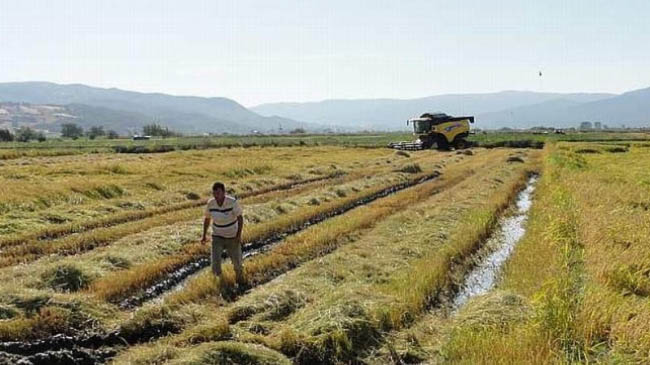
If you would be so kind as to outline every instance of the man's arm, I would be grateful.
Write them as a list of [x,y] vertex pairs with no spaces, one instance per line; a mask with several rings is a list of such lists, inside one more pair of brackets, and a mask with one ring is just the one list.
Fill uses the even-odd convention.
[[203,229],[203,233],[201,242],[204,244],[207,243],[207,233],[211,222],[211,218],[206,217],[204,218]]
[[241,243],[241,236],[243,228],[244,221],[242,215],[237,216],[238,228],[237,234],[236,236],[239,242]]

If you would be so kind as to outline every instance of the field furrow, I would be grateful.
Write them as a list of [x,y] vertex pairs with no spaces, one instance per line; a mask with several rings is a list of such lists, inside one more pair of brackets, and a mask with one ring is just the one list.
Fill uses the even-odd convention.
[[[25,246],[37,244],[42,241],[60,238],[68,235],[81,233],[100,228],[107,228],[128,222],[132,222],[164,214],[203,206],[207,203],[207,198],[202,198],[197,201],[191,201],[150,210],[130,212],[124,212],[103,218],[87,220],[81,223],[60,225],[35,232],[31,232],[13,237],[3,237],[0,241],[0,248],[4,248],[3,252],[7,252],[6,248],[9,247],[19,245]],[[311,178],[272,186],[249,192],[244,192],[238,195],[239,200],[280,191],[293,190],[299,186],[321,181],[333,179],[345,173],[334,173],[326,176]]]
[[[243,237],[244,245],[244,250],[258,248],[276,241],[288,234],[292,234],[323,220],[343,213],[351,209],[394,191],[419,183],[423,180],[437,176],[437,172],[417,176],[397,185],[379,186],[347,197],[338,201],[317,206],[310,209],[304,209],[294,214],[289,214],[273,221],[259,224],[251,227]],[[110,301],[120,300],[138,290],[146,288],[162,278],[168,273],[175,271],[180,268],[207,255],[207,247],[199,244],[185,246],[181,254],[169,257],[165,260],[157,263],[151,263],[122,272],[117,272],[95,282],[91,287],[91,291],[101,298]]]
[[428,359],[433,353],[446,354],[440,361],[475,363],[647,363],[650,352],[648,337],[648,253],[648,209],[643,208],[648,200],[648,150],[640,145],[617,146],[592,144],[559,144],[545,150],[544,171],[529,222],[529,229],[507,266],[497,292],[471,301],[455,323],[447,325],[448,331],[436,341],[423,341]]
[[[371,244],[378,238],[373,232],[387,226],[394,227],[395,221],[404,222],[403,218],[396,218],[405,214],[400,207],[400,200],[396,194],[392,202],[390,197],[372,204],[377,205],[376,211],[369,206],[356,210],[317,226],[291,238],[280,244],[267,253],[254,257],[246,267],[255,283],[263,283],[289,269],[294,269],[285,275],[269,284],[274,289],[269,289],[264,285],[220,311],[214,309],[225,304],[211,304],[215,295],[231,284],[232,271],[226,277],[226,281],[222,283],[214,283],[207,274],[199,275],[180,291],[166,298],[166,306],[173,306],[181,304],[185,307],[208,307],[203,310],[210,319],[208,324],[191,327],[173,340],[166,340],[161,346],[169,346],[170,341],[176,344],[183,343],[193,343],[228,338],[233,331],[237,332],[241,326],[249,326],[252,318],[265,317],[268,311],[284,310],[273,306],[294,305],[296,301],[300,307],[313,303],[332,303],[324,298],[346,290],[339,288],[340,281],[331,282],[330,278],[333,273],[317,273],[312,271],[316,267],[338,266],[337,260],[342,260],[353,252],[353,257],[361,262],[355,262],[350,269],[365,271],[379,268],[362,263],[377,255],[397,255],[393,249],[388,249],[388,253],[381,253],[391,246],[374,247],[372,255],[357,256],[360,250],[357,246]],[[444,173],[442,178],[397,195],[412,194],[411,199],[405,198],[405,207],[415,205],[420,213],[425,206],[434,206],[436,211],[443,210],[439,203],[482,181],[489,181],[498,186],[504,183],[493,181],[491,176],[503,178],[495,168],[499,163],[499,159],[505,160],[504,153],[496,153],[464,164],[459,164],[457,169]],[[303,263],[305,258],[318,257],[341,244],[339,242],[348,242],[342,252],[337,251],[316,261],[310,261],[296,270],[295,265]],[[245,340],[268,345],[278,338],[267,333],[267,339]],[[464,179],[462,166],[471,167],[471,174],[477,177]],[[153,319],[160,311],[153,310],[141,312]],[[133,354],[124,355],[123,359],[133,360],[140,350],[135,350]],[[280,314],[278,321],[290,320],[286,318],[293,316],[291,311],[285,315]],[[488,194],[485,192],[473,197],[474,200]],[[436,189],[426,191],[436,184],[442,184]],[[288,288],[293,283],[302,290]],[[318,290],[307,295],[302,289],[309,291]],[[376,227],[373,221],[380,221],[381,225]],[[373,211],[380,215],[373,220]],[[435,192],[434,198],[425,198]],[[381,216],[382,208],[387,210],[382,212],[388,216]],[[518,181],[514,174],[511,179]],[[400,232],[391,233],[391,237]],[[228,319],[233,325],[227,325]],[[363,217],[371,216],[366,221]],[[423,200],[427,203],[416,203]],[[376,285],[375,290],[381,287]]]
[[[151,245],[146,234],[140,233],[126,236],[105,247],[72,256],[47,255],[29,264],[7,267],[2,270],[3,290],[2,300],[18,312],[0,325],[0,337],[6,339],[37,338],[49,333],[66,332],[78,327],[68,322],[68,315],[83,317],[105,311],[109,316],[97,318],[102,322],[120,312],[95,299],[88,300],[88,290],[79,290],[88,285],[92,287],[113,273],[121,273],[155,264],[179,253],[193,252],[187,247],[198,247],[186,238],[194,234],[198,235],[198,223],[187,231],[188,224],[167,224],[151,231],[159,235],[173,231],[181,234],[173,240],[178,242],[166,249],[164,243]],[[277,235],[282,233],[277,227],[279,223],[289,227],[299,219],[303,224],[310,225],[310,215],[303,213],[326,213],[336,208],[351,209],[345,205],[358,200],[378,198],[367,196],[386,188],[388,194],[393,187],[426,175],[418,172],[421,164],[431,171],[453,161],[460,161],[463,157],[450,154],[416,154],[404,157],[391,152],[389,156],[370,163],[351,163],[356,167],[344,175],[331,180],[310,183],[295,189],[297,196],[287,196],[290,190],[270,193],[271,198],[257,195],[246,210],[256,216],[249,226],[251,233],[267,231]],[[57,313],[70,327],[63,332],[58,322],[49,323],[51,313]],[[58,283],[58,275],[72,275],[69,283]],[[296,201],[296,205],[282,206],[287,198]],[[25,295],[21,288],[30,288],[31,294]],[[31,306],[31,298],[35,298],[33,310],[24,305]],[[134,229],[144,221],[133,222]],[[71,234],[69,238],[84,236],[82,234]],[[140,226],[140,231],[148,232],[145,227]],[[335,186],[330,186],[329,181],[335,182]],[[85,233],[94,233],[99,230],[92,230]],[[316,220],[326,218],[326,214]],[[368,203],[362,201],[355,204]]]
[[[15,246],[2,248],[2,256],[0,260],[0,267],[32,261],[46,255],[72,255],[108,245],[117,240],[137,232],[175,223],[190,220],[198,215],[196,211],[197,207],[205,203],[201,201],[167,207],[151,212],[139,212],[122,214],[90,222],[82,226],[76,225],[70,225],[51,231],[32,234],[31,240],[11,239]],[[317,191],[329,186],[338,186],[337,191],[341,194],[345,194],[342,189],[348,183],[373,176],[389,176],[391,171],[400,169],[400,162],[393,164],[375,165],[359,168],[349,173],[339,171],[326,176],[274,186],[240,194],[244,204],[259,204],[291,198],[293,201],[306,193]],[[249,215],[250,220],[257,224],[266,218]],[[44,235],[51,237],[63,236],[57,239],[43,240]],[[313,204],[319,204],[318,200],[304,203]],[[281,214],[284,210],[292,208],[279,207]],[[371,185],[375,180],[367,182]]]
[[[421,175],[415,175],[420,177],[411,179],[405,183],[401,184],[397,186],[391,186],[381,191],[377,192],[375,190],[375,195],[365,196],[361,195],[362,199],[353,202],[353,204],[347,204],[349,205],[338,208],[343,210],[341,210],[337,213],[340,214],[352,208],[357,205],[366,204],[371,201],[413,184],[417,184],[428,179],[428,178],[438,176],[438,173],[433,173],[432,175],[420,174]],[[370,224],[367,220],[365,224]],[[372,216],[376,218],[378,216]],[[307,256],[306,259],[310,259]],[[316,223],[315,221],[311,223]],[[125,335],[128,337],[130,335]],[[444,161],[442,164],[444,165]],[[386,214],[386,212],[383,213]]]
[[[545,141],[544,149],[528,148],[539,141],[496,141],[493,147],[446,151],[399,151],[326,146],[212,149],[138,155],[101,153],[73,156],[16,158],[0,166],[0,362],[64,363],[165,364],[203,363],[219,357],[250,363],[336,364],[435,363],[647,363],[650,355],[649,318],[650,283],[647,238],[650,233],[648,143],[633,141]],[[220,279],[209,271],[209,246],[199,243],[204,205],[213,181],[224,181],[244,207],[243,251],[246,286],[236,285],[232,265],[226,258]]]
[[0,241],[19,242],[26,238],[49,237],[70,231],[69,226],[95,226],[89,221],[110,221],[110,217],[123,215],[128,219],[129,213],[137,215],[171,206],[196,203],[209,194],[209,185],[216,180],[225,181],[232,193],[239,195],[298,181],[321,177],[381,163],[388,165],[387,161],[398,161],[404,158],[372,150],[359,150],[354,154],[347,153],[346,149],[327,148],[253,149],[172,152],[168,154],[132,156],[126,155],[116,158],[114,154],[100,154],[78,159],[44,164],[28,162],[14,166],[0,166],[0,230]]
[[526,233],[505,266],[496,289],[472,299],[451,317],[434,311],[418,319],[411,328],[392,334],[382,350],[365,359],[368,364],[399,362],[498,364],[526,363],[533,364],[613,363],[638,364],[648,362],[650,351],[648,336],[648,247],[646,243],[650,228],[648,217],[648,150],[641,145],[613,146],[609,144],[553,144],[544,151],[543,171],[528,220]]
[[[205,205],[206,199],[196,202],[189,202],[150,211],[140,212],[129,212],[108,218],[91,221],[83,225],[71,225],[32,234],[26,237],[7,239],[2,243],[5,247],[1,249],[0,267],[33,261],[44,255],[75,255],[99,247],[107,245],[131,234],[153,228],[193,219],[197,217],[197,208]],[[304,192],[305,188],[314,188],[316,183],[327,181],[334,181],[341,174],[334,174],[328,176],[279,185],[248,193],[242,193],[240,197],[247,204],[247,198],[268,194],[272,196],[279,191],[284,191],[283,196],[290,197],[292,193],[298,194]],[[345,179],[340,179],[336,182],[340,183]]]
[[[349,234],[360,229],[366,229],[378,223],[384,216],[394,214],[402,207],[408,206],[429,195],[460,182],[469,174],[473,173],[473,169],[465,168],[454,172],[451,177],[446,177],[427,183],[419,185],[402,193],[397,193],[393,196],[379,200],[352,212],[340,217],[326,223],[313,226],[310,230],[317,230],[316,239],[309,244],[305,242],[305,238],[299,234],[288,239],[270,253],[271,257],[281,257],[290,251],[294,251],[293,259],[289,261],[275,262],[274,266],[264,264],[275,261],[261,256],[269,257],[266,253],[254,259],[261,258],[261,262],[248,264],[261,269],[266,268],[265,276],[261,276],[264,272],[259,269],[255,275],[255,269],[249,270],[249,274],[255,277],[252,282],[257,283],[270,279],[272,274],[280,272],[281,267],[292,267],[304,261],[331,251],[336,242],[328,244],[329,240],[341,235]],[[213,285],[211,289],[206,287],[200,288],[197,283],[205,282],[203,275],[191,284],[191,288],[169,298],[166,306],[179,304],[183,302],[192,301],[191,297],[201,291],[219,289]],[[141,328],[137,338],[138,328],[130,328],[130,323],[125,323],[119,337],[129,338],[139,342],[151,336],[147,334],[148,328]],[[82,339],[76,342],[90,344],[93,340],[87,339]],[[304,236],[313,237],[315,232],[305,232]],[[346,240],[340,240],[337,244],[342,244]],[[328,232],[322,237],[321,232]],[[155,320],[151,316],[149,320]]]

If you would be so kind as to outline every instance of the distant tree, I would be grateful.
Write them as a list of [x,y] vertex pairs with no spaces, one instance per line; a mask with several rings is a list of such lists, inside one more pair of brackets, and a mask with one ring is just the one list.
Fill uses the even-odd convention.
[[155,124],[148,124],[143,126],[143,135],[147,135],[154,136],[159,135],[162,129],[163,128],[159,125],[154,123]]
[[290,130],[290,134],[304,134],[306,133],[305,129],[301,128],[297,128],[295,129],[291,131]]
[[110,139],[117,139],[119,138],[119,134],[115,131],[113,130],[109,130],[107,133],[107,138]]
[[164,138],[168,137],[177,136],[179,135],[179,133],[169,130],[169,128],[155,123],[143,126],[143,134],[150,136],[159,136]]
[[0,141],[6,142],[10,142],[14,140],[14,135],[7,129],[0,129]]
[[62,137],[76,139],[82,136],[83,136],[83,128],[79,126],[74,123],[65,123],[61,125],[61,133]]
[[44,133],[42,132],[38,132],[36,136],[36,138],[39,142],[43,142],[47,139]]
[[588,130],[592,129],[592,123],[588,121],[585,121],[580,124],[579,129],[584,130]]
[[106,133],[103,128],[103,126],[93,126],[87,133],[88,138],[90,139],[94,139],[99,136],[103,136],[107,134]]
[[29,127],[24,126],[24,127],[19,128],[16,132],[16,140],[20,142],[27,142],[31,140],[36,139],[38,138],[38,134],[34,130]]

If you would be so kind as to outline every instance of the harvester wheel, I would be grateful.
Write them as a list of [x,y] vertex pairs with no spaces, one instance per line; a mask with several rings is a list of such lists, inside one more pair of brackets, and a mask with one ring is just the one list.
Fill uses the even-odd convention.
[[467,141],[463,138],[456,138],[454,141],[453,146],[454,144],[454,148],[458,150],[467,148],[469,145]]
[[437,140],[437,148],[440,150],[448,150],[450,149],[449,144],[447,140],[444,136],[440,135],[438,135]]

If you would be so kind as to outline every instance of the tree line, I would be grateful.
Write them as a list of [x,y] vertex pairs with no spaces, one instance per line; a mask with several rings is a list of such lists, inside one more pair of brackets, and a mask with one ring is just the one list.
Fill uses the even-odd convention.
[[10,142],[13,141],[23,142],[27,142],[31,140],[37,140],[40,142],[47,140],[43,132],[38,132],[28,127],[21,127],[13,133],[7,129],[0,129],[0,141]]
[[[65,123],[61,125],[61,137],[75,140],[84,136],[92,140],[98,137],[105,137],[108,139],[116,139],[120,137],[116,131],[112,130],[106,131],[103,126],[94,126],[85,131],[82,127],[74,123]],[[10,142],[14,141],[23,142],[27,142],[31,140],[45,141],[46,138],[43,132],[37,131],[29,127],[24,126],[17,129],[13,132],[8,129],[0,129],[0,142]],[[166,138],[167,137],[180,136],[180,133],[170,130],[168,127],[153,123],[143,126],[143,135],[154,136]]]
[[154,123],[143,126],[143,135],[163,137],[164,138],[169,137],[180,136],[180,133],[172,131],[167,127]]
[[113,130],[105,131],[103,126],[94,126],[85,132],[83,128],[79,126],[74,123],[65,123],[61,125],[61,136],[64,138],[78,139],[84,135],[90,139],[94,139],[98,137],[102,137],[105,136],[109,139],[115,139],[119,138],[119,134]]

